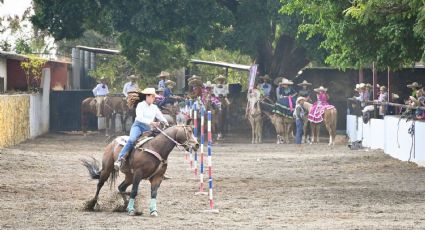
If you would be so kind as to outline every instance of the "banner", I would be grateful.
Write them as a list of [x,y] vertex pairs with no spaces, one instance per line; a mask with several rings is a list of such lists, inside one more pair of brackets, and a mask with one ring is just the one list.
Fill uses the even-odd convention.
[[254,88],[255,79],[257,74],[257,72],[258,64],[255,64],[251,66],[249,74],[249,79],[248,83],[249,81],[248,89],[250,90]]

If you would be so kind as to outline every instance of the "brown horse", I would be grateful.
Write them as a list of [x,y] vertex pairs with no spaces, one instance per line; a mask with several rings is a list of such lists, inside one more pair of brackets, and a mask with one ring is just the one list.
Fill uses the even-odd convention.
[[248,100],[245,113],[245,116],[249,121],[251,125],[252,131],[252,143],[261,143],[262,141],[262,114],[260,104],[260,94],[259,90],[255,89],[252,90],[252,91],[248,93],[248,97],[247,95]]
[[[128,111],[128,108],[125,101],[124,97],[120,96],[107,96],[104,101],[104,104],[102,113],[106,120],[106,135],[111,134],[115,131],[115,119],[117,114],[121,114],[121,122],[123,131],[125,132],[125,118]],[[96,105],[96,101],[94,97],[89,97],[82,101],[81,106],[81,117],[82,131],[85,133],[87,129],[88,117],[91,115],[96,116],[97,112]]]
[[[334,143],[336,135],[337,113],[337,111],[335,107],[330,109],[326,109],[323,115],[323,121],[329,134],[329,145],[334,145]],[[312,131],[312,142],[315,143],[319,143],[319,139],[320,127],[321,123],[315,123],[310,121],[310,123]],[[312,103],[304,102],[303,107],[309,112],[312,107]]]
[[[151,193],[150,214],[153,216],[157,216],[156,198],[158,189],[164,177],[167,167],[167,160],[170,153],[176,145],[183,146],[187,151],[190,147],[196,151],[199,147],[199,144],[193,135],[192,128],[186,125],[178,125],[167,129],[146,143],[140,148],[133,149],[127,158],[121,170],[125,175],[125,179],[118,187],[128,211],[129,215],[135,215],[136,211],[134,207],[134,202],[137,195],[139,184],[143,178],[151,182]],[[100,190],[108,178],[112,175],[111,182],[113,185],[119,172],[114,170],[114,162],[117,158],[123,146],[119,144],[119,136],[107,146],[102,158],[102,168],[100,171],[96,161],[90,162],[83,160],[83,164],[88,170],[92,179],[98,179],[97,189],[94,198],[88,201],[85,208],[90,211],[93,211],[97,203]],[[129,185],[133,185],[130,195],[130,200],[126,200],[125,191]]]

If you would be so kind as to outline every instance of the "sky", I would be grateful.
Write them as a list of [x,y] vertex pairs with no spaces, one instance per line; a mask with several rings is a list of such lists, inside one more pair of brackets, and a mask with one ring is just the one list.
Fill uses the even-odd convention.
[[22,15],[25,10],[29,7],[31,6],[31,4],[32,0],[4,0],[4,2],[2,5],[0,2],[0,16],[2,17],[10,15],[12,16],[15,15]]

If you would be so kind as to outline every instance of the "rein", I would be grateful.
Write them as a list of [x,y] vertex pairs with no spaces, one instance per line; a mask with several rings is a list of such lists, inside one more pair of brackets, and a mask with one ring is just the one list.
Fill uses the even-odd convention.
[[186,137],[186,142],[182,144],[178,142],[171,137],[162,130],[160,128],[156,127],[157,130],[159,131],[170,140],[174,143],[175,143],[177,148],[181,151],[182,151],[181,146],[183,146],[183,147],[188,145],[188,138],[185,126],[183,126]]

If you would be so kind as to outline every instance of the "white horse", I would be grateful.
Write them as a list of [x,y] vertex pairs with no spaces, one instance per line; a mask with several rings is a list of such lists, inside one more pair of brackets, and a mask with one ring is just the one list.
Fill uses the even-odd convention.
[[260,105],[260,91],[256,89],[252,89],[248,94],[247,98],[248,100],[246,108],[246,112],[245,116],[249,121],[251,125],[252,131],[252,143],[261,143],[262,141],[262,115]]

